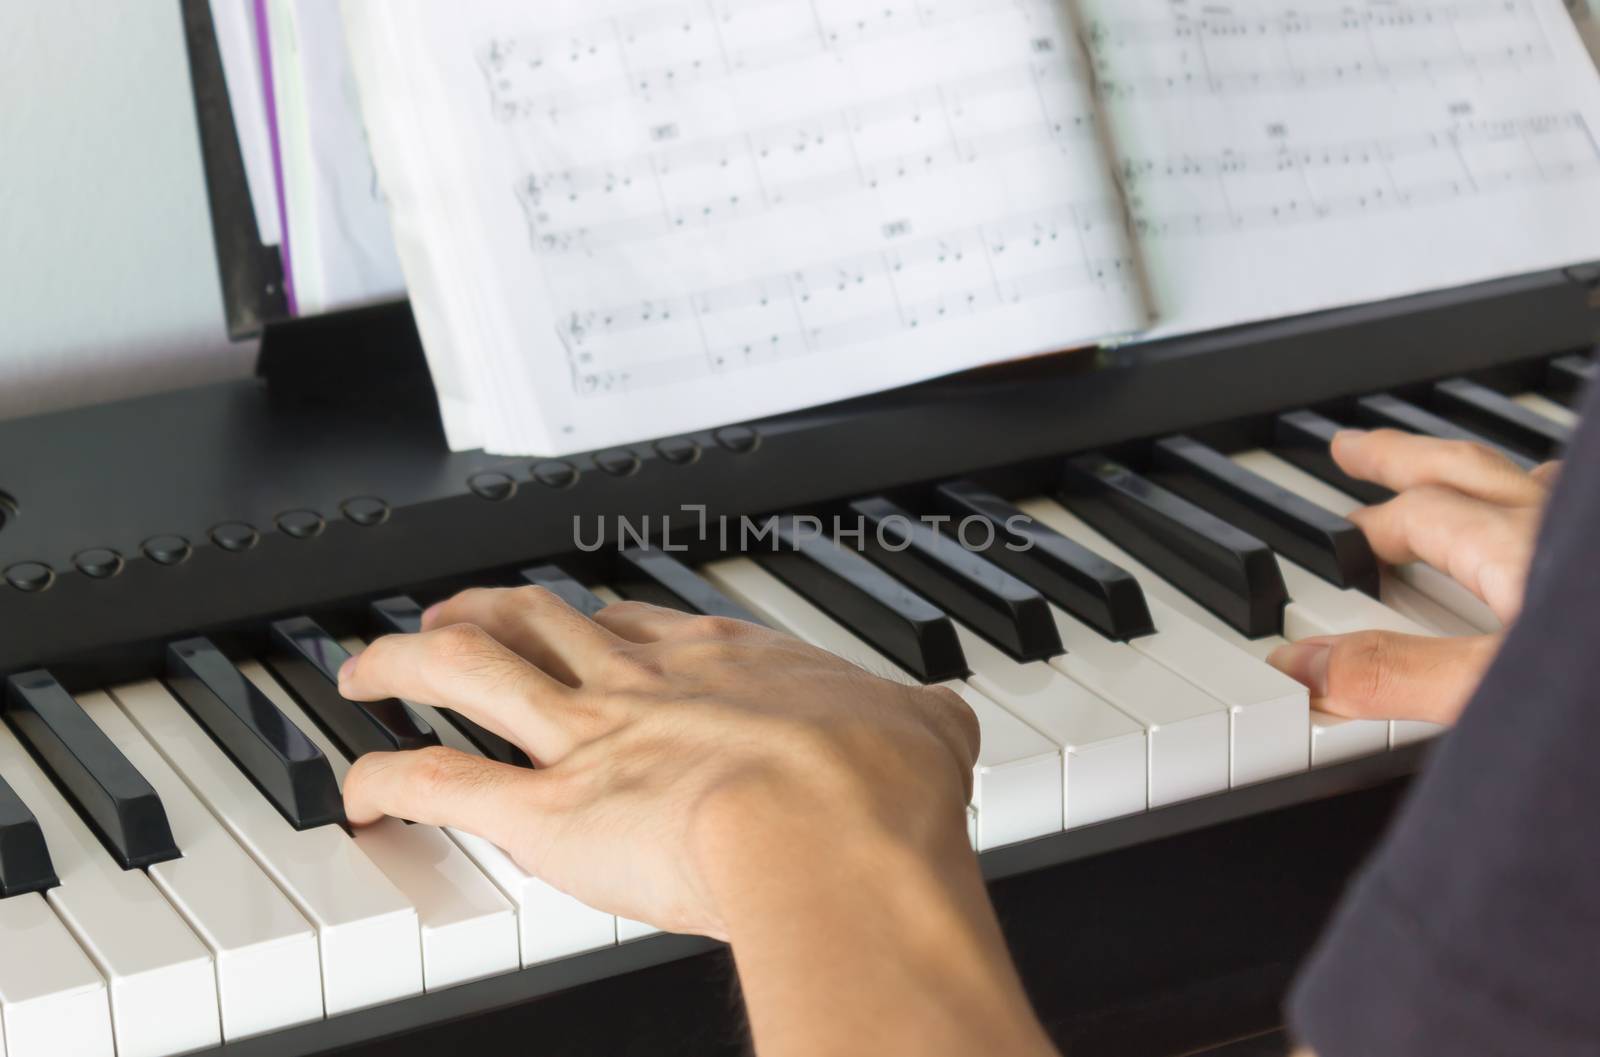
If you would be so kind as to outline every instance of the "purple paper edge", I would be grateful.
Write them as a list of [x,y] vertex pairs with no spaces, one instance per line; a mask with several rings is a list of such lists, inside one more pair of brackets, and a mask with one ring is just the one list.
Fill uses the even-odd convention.
[[280,222],[280,252],[286,301],[290,315],[297,317],[299,313],[293,278],[291,243],[287,213],[282,159],[272,66],[266,0],[252,0],[266,114],[272,151],[274,180],[277,193],[277,205]]

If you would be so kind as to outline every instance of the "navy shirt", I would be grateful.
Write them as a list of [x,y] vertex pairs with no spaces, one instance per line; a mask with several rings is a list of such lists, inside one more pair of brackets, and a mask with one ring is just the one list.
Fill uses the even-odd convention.
[[1600,397],[1592,393],[1544,523],[1521,617],[1454,731],[1441,741],[1388,836],[1345,900],[1290,997],[1290,1020],[1298,1038],[1322,1057],[1561,1057],[1600,1055]]

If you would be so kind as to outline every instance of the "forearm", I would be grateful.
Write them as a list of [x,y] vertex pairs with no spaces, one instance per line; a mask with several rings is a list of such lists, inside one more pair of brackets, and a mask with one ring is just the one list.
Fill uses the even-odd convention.
[[1055,1051],[1038,1025],[1010,961],[975,860],[958,825],[937,836],[935,848],[898,834],[846,834],[822,832],[826,818],[792,819],[748,836],[740,861],[758,865],[744,876],[730,876],[727,900],[729,932],[760,1057],[826,1057],[833,1054],[1000,1055],[1053,1055]]

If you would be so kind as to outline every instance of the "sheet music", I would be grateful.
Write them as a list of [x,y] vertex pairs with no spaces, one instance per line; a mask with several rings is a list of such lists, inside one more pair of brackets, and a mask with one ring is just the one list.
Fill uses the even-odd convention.
[[[1004,358],[1064,348],[1134,331],[1147,323],[1141,284],[1098,132],[1087,71],[1063,6],[1048,0],[612,0],[482,0],[443,8],[416,1],[347,5],[365,94],[386,76],[358,55],[388,26],[425,25],[428,69],[411,70],[413,100],[447,99],[413,128],[372,128],[381,170],[404,171],[408,141],[477,170],[459,186],[488,189],[450,208],[484,253],[457,253],[446,278],[426,253],[424,231],[398,233],[414,302],[451,307],[419,322],[437,367],[452,445],[481,443],[496,451],[575,450],[678,432],[840,399]],[[424,216],[440,202],[411,183],[390,186],[400,216]],[[482,436],[472,436],[472,407],[492,409]],[[482,342],[456,340],[470,325]],[[419,298],[418,286],[452,293]]]
[[1080,0],[1080,16],[1158,321],[1152,335],[1196,331],[1554,267],[1600,256],[1600,85],[1559,0],[1315,0],[1288,8],[1268,0]]
[[339,7],[327,0],[270,0],[267,9],[272,25],[272,47],[284,184],[288,242],[284,257],[290,274],[296,314],[309,315],[404,296],[404,282],[390,227],[387,205],[369,149],[361,118],[358,95],[348,59]]

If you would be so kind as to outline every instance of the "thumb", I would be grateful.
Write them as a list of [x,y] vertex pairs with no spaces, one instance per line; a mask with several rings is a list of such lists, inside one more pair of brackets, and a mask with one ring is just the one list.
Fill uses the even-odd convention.
[[1344,635],[1313,637],[1278,648],[1268,662],[1311,689],[1311,708],[1349,718],[1422,720],[1443,724],[1453,724],[1472,695],[1500,645],[1499,635],[1449,638],[1406,635],[1383,631],[1369,631]]

